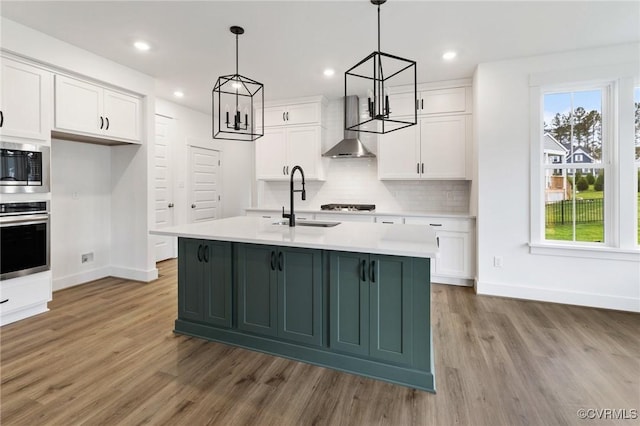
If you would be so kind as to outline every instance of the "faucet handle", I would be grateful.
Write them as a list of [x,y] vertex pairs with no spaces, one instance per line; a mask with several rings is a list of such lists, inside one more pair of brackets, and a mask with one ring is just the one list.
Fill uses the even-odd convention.
[[289,218],[292,216],[289,214],[285,214],[285,210],[283,205],[282,210],[282,217],[285,218]]

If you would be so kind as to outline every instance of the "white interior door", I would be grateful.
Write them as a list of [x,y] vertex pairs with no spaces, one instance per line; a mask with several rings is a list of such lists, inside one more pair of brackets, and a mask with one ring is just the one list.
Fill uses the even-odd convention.
[[[155,228],[158,229],[174,225],[173,190],[170,154],[173,123],[173,119],[157,115],[155,126],[155,177],[154,181],[155,189]],[[176,237],[153,236],[155,243],[155,256],[156,262],[170,258],[176,257]]]
[[210,220],[219,218],[219,210],[218,212],[220,198],[219,194],[220,184],[220,153],[219,151],[200,148],[191,146],[190,149],[190,208],[190,223]]

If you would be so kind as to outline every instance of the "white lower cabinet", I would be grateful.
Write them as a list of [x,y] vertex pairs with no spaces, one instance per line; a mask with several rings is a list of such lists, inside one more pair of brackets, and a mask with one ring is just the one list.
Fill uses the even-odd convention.
[[48,271],[7,280],[0,282],[0,325],[4,325],[41,313],[48,311],[47,302],[51,300],[52,296],[51,283],[51,272]]
[[[439,257],[431,262],[431,272],[432,282],[457,285],[472,286],[475,275],[475,219],[466,217],[411,216],[375,215],[375,213],[340,213],[318,212],[313,213],[307,212],[296,213],[296,220],[311,220],[339,222],[374,222],[384,224],[404,224],[429,226],[435,231],[440,251]],[[246,212],[247,216],[255,216],[277,220],[281,218],[281,211],[270,209],[259,210],[253,209]],[[288,213],[288,205],[284,206]]]
[[432,282],[461,285],[472,285],[471,281],[474,277],[475,272],[474,259],[474,223],[472,219],[464,218],[412,217],[405,217],[405,224],[428,225],[435,231],[441,255],[432,264]]

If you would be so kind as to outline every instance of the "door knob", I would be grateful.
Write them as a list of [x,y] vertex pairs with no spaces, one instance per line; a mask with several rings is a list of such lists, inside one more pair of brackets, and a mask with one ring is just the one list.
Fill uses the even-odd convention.
[[196,204],[192,204],[191,207],[192,208],[196,208]]
[[174,207],[174,203],[169,203],[168,206],[168,208],[173,208]]

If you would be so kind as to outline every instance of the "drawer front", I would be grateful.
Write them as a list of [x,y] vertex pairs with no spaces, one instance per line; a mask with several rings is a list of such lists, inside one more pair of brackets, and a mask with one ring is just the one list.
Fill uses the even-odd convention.
[[457,231],[462,232],[470,231],[472,227],[470,219],[443,218],[439,217],[405,217],[405,224],[429,225],[435,230]]
[[374,216],[363,215],[355,214],[339,214],[319,213],[315,215],[316,220],[324,221],[353,222],[374,222]]
[[395,216],[376,216],[375,218],[375,222],[377,223],[390,224],[402,224],[404,223],[404,219],[403,217]]
[[17,282],[0,283],[0,302],[5,302],[0,304],[0,314],[6,313],[50,300],[51,296],[50,285],[48,279],[43,280],[41,279],[28,282],[19,278]]

